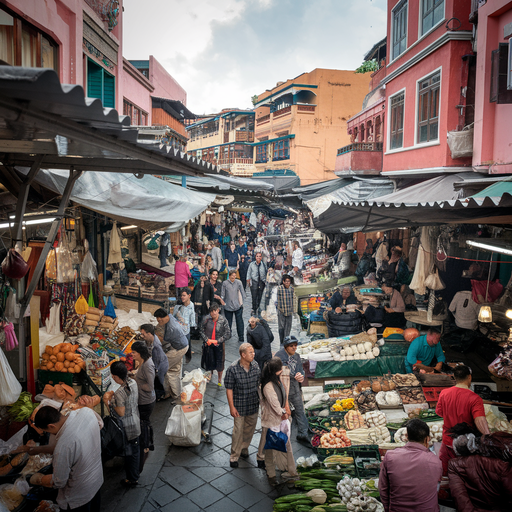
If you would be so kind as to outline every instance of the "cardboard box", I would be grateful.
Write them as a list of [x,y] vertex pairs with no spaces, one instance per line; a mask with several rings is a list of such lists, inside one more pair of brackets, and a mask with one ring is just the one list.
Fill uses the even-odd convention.
[[491,375],[491,379],[496,383],[496,387],[498,392],[512,392],[512,381],[507,379],[502,379]]

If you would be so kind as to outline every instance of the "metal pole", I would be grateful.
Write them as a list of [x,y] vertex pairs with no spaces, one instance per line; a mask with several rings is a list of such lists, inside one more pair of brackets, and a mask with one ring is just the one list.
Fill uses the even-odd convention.
[[19,348],[20,352],[20,376],[25,377],[25,345],[25,324],[24,315],[32,297],[43,271],[47,256],[54,242],[66,207],[68,203],[76,179],[81,175],[82,171],[76,171],[71,168],[69,177],[62,195],[60,204],[54,221],[53,221],[46,239],[45,244],[37,262],[32,279],[23,297],[20,302]]

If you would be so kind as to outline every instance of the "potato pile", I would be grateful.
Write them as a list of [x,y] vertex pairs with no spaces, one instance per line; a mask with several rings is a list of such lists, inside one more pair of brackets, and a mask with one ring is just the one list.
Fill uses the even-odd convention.
[[376,398],[375,394],[370,390],[368,390],[360,394],[359,394],[355,401],[358,410],[363,414],[370,411],[374,411],[377,407]]
[[411,387],[420,386],[419,382],[414,374],[394,374],[392,377],[393,382],[395,383],[397,387]]
[[388,379],[383,377],[378,377],[372,380],[372,391],[376,393],[383,391],[388,392],[396,389],[396,385],[392,379]]
[[41,357],[40,368],[42,370],[47,370],[55,372],[72,373],[79,373],[83,368],[85,371],[85,363],[79,354],[76,353],[78,346],[70,343],[61,343],[53,347],[47,346]]
[[354,389],[354,394],[358,394],[363,392],[366,391],[371,390],[372,386],[369,380],[361,380],[358,384],[354,386],[353,391]]
[[425,403],[426,401],[422,391],[421,387],[401,389],[400,388],[399,392],[403,405],[410,404]]

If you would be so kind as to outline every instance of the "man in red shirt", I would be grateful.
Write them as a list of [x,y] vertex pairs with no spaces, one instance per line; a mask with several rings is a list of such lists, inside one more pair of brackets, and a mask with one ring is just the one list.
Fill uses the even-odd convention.
[[454,368],[454,376],[456,381],[456,385],[441,392],[436,409],[436,413],[444,419],[442,444],[439,456],[443,465],[443,475],[446,476],[448,471],[448,461],[456,457],[455,453],[452,448],[453,440],[448,434],[448,430],[460,423],[465,422],[472,426],[474,426],[483,434],[489,434],[489,428],[485,416],[485,412],[482,398],[469,389],[471,384],[472,379],[471,370],[468,366],[461,365]]

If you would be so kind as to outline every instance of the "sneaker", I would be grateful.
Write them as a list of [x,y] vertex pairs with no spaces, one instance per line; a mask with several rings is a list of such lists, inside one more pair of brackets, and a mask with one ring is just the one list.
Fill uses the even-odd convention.
[[300,478],[299,474],[295,473],[296,474],[291,474],[288,472],[285,472],[281,473],[281,478],[285,481],[295,481],[300,479]]
[[230,467],[233,468],[238,468],[239,466],[238,461],[230,461]]
[[257,463],[257,467],[260,469],[266,469],[265,462],[264,460],[258,460]]
[[248,458],[249,456],[249,454],[248,449],[243,449],[241,452],[240,456],[243,458]]

